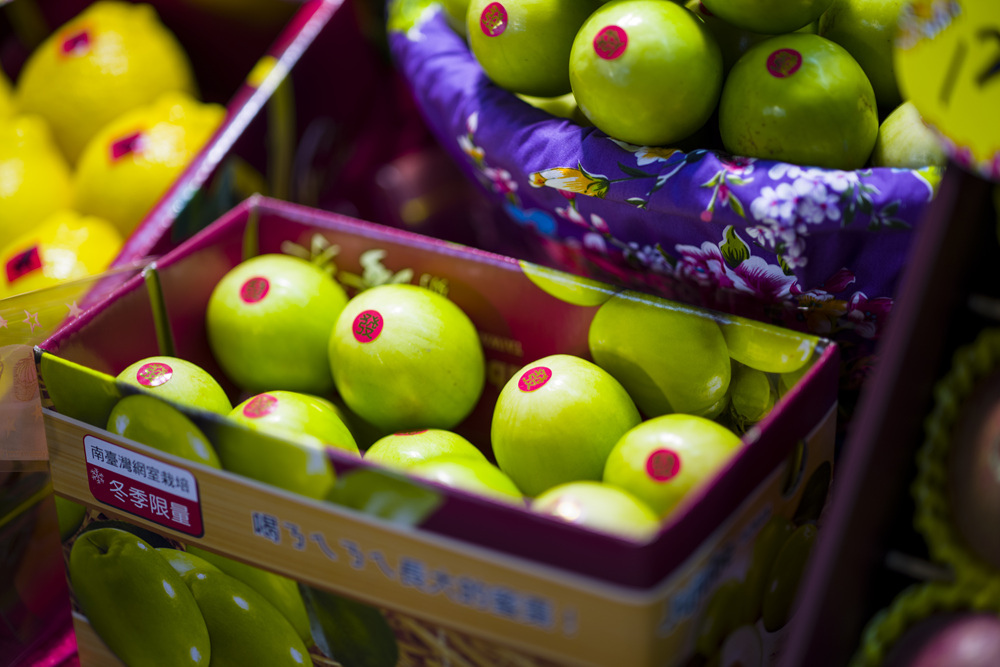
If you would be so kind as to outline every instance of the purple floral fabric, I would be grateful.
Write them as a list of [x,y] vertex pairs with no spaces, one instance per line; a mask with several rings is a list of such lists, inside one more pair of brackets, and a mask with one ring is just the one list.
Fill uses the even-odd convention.
[[556,267],[620,284],[653,290],[668,297],[780,323],[831,338],[876,340],[889,312],[911,240],[940,177],[940,169],[906,170],[881,168],[847,171],[803,167],[779,162],[732,156],[713,150],[637,146],[618,141],[597,130],[551,116],[490,83],[462,38],[450,27],[439,5],[429,0],[389,0],[389,41],[391,52],[433,132],[465,172],[506,212],[512,234],[528,235]]

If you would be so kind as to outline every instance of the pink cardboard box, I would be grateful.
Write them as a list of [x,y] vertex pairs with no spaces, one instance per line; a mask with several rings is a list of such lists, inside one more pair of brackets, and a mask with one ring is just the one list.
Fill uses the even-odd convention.
[[[90,508],[82,529],[105,520],[123,521],[176,547],[195,546],[296,580],[314,618],[323,611],[322,596],[338,596],[370,611],[386,634],[370,652],[391,651],[387,664],[416,664],[476,655],[490,665],[516,658],[527,665],[572,664],[686,665],[734,654],[770,663],[790,632],[795,581],[784,582],[786,615],[776,625],[756,610],[718,616],[719,605],[757,574],[758,546],[775,522],[820,528],[832,473],[837,400],[838,347],[830,341],[790,332],[816,345],[808,370],[780,399],[768,416],[744,434],[745,447],[683,510],[673,515],[649,543],[637,543],[534,514],[527,509],[399,477],[361,459],[331,449],[329,457],[340,480],[363,474],[407,497],[432,501],[393,520],[370,512],[362,498],[320,502],[224,471],[178,458],[102,429],[112,405],[130,390],[112,377],[137,359],[163,352],[193,361],[219,377],[235,403],[239,396],[212,358],[204,329],[204,313],[211,288],[242,257],[289,247],[337,246],[336,277],[357,289],[392,276],[444,293],[473,319],[486,353],[486,388],[474,412],[455,429],[489,454],[490,412],[502,386],[525,364],[553,353],[589,356],[586,331],[599,305],[575,305],[540,287],[537,268],[523,261],[256,195],[160,258],[36,348],[55,492]],[[178,512],[157,512],[110,488],[111,481],[138,487],[140,478],[117,467],[122,457],[171,473],[172,487],[143,477],[143,493],[160,493]],[[235,429],[246,438],[260,437],[207,413],[187,411],[210,440]],[[82,655],[90,651],[105,665],[109,652],[80,613],[76,615]],[[311,654],[317,665],[331,658],[350,665],[329,635],[319,632]],[[652,307],[680,309],[723,322],[731,317],[650,297]],[[570,280],[557,272],[548,285]]]

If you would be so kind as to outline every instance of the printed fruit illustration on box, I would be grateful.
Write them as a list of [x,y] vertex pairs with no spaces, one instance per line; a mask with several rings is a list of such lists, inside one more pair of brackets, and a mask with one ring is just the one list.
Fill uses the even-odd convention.
[[[257,664],[280,665],[395,665],[396,641],[380,609],[326,592],[304,588],[296,581],[194,546],[176,542],[127,522],[105,519],[100,514],[67,543],[67,567],[75,605],[112,654],[127,667],[164,664],[191,665],[234,665]],[[378,652],[376,661],[363,659],[365,652]]]

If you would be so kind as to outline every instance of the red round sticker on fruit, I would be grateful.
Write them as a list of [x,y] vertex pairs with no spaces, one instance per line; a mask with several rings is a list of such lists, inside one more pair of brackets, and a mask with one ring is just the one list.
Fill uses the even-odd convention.
[[112,162],[115,162],[129,156],[142,153],[145,145],[145,137],[142,131],[135,131],[121,137],[113,141],[109,148],[109,155]]
[[39,247],[36,245],[13,256],[5,265],[5,272],[8,283],[12,283],[28,275],[41,269],[43,265]]
[[155,387],[160,386],[168,382],[172,376],[172,369],[168,364],[160,362],[153,362],[142,365],[136,372],[136,379],[139,384],[146,387]]
[[276,408],[278,402],[277,398],[269,394],[259,394],[251,399],[244,407],[242,413],[249,418],[254,419],[266,416]]
[[508,15],[506,10],[502,4],[498,2],[493,2],[486,6],[480,16],[480,25],[483,33],[490,37],[496,37],[502,34],[506,29],[508,22]]
[[793,49],[778,49],[770,54],[767,60],[766,65],[769,73],[776,78],[786,78],[798,71],[802,64],[802,57],[800,53]]
[[547,383],[552,376],[552,372],[548,367],[538,366],[525,371],[518,380],[518,388],[524,392],[531,392],[537,390]]
[[626,48],[628,40],[625,30],[618,26],[611,25],[604,28],[598,32],[593,41],[594,48],[599,57],[608,60],[617,58],[623,54]]
[[655,451],[647,458],[646,467],[647,474],[653,479],[660,482],[666,482],[673,478],[680,472],[681,464],[679,455],[675,452],[669,449],[660,449]]
[[64,37],[60,45],[59,55],[66,57],[81,56],[85,54],[90,50],[91,39],[89,30],[79,30],[71,33]]
[[367,310],[358,314],[354,319],[352,331],[356,340],[361,343],[369,343],[378,338],[382,330],[384,320],[380,313],[375,310]]
[[243,284],[240,290],[240,298],[246,303],[256,303],[262,300],[267,294],[269,290],[269,282],[265,277],[257,276],[249,279]]

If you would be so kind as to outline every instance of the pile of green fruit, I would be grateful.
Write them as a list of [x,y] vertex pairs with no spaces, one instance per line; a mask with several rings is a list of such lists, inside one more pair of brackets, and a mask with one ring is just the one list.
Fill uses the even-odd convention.
[[445,0],[442,5],[451,26],[466,38],[471,51],[489,79],[531,104],[598,129],[615,139],[632,145],[713,148],[735,155],[834,169],[852,170],[870,166],[917,168],[946,163],[940,142],[910,102],[902,98],[894,70],[893,51],[899,16],[908,0],[581,0]]
[[[329,456],[331,447],[386,469],[520,506],[587,527],[641,541],[651,539],[668,517],[732,459],[742,446],[741,433],[768,415],[778,398],[809,368],[816,340],[735,317],[719,323],[707,313],[631,292],[602,293],[588,331],[589,357],[556,353],[514,370],[488,411],[493,415],[484,441],[473,442],[460,434],[472,412],[485,400],[486,358],[476,326],[457,304],[442,294],[415,285],[386,282],[351,295],[319,262],[274,252],[250,258],[231,268],[214,287],[206,307],[205,328],[215,362],[239,394],[235,407],[220,382],[200,366],[172,356],[142,358],[120,372],[117,379],[142,391],[120,398],[107,420],[107,430],[208,466],[224,469],[309,497],[343,503],[343,488]],[[274,437],[246,438],[244,428],[201,429],[179,406]]]

